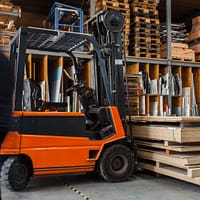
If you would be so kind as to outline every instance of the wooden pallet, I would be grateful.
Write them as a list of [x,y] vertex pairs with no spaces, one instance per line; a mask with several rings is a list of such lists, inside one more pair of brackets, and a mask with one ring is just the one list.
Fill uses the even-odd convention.
[[136,16],[150,18],[158,19],[158,10],[156,9],[150,8],[136,7],[134,6],[131,10],[131,15]]
[[130,15],[130,9],[126,8],[121,8],[117,6],[110,6],[104,5],[100,5],[95,7],[95,11],[98,12],[102,10],[115,10],[120,11],[123,16],[125,17],[129,17]]
[[151,50],[149,51],[160,52],[160,46],[159,39],[157,42],[159,43],[149,43],[148,45],[148,49]]
[[139,43],[130,41],[129,49],[131,52],[138,53],[148,53],[148,45],[145,43]]
[[[129,1],[130,0],[103,0],[104,1],[111,2],[123,3],[127,3],[128,5]],[[103,1],[102,0],[96,0],[96,2],[101,2]]]
[[131,3],[135,3],[140,4],[144,6],[145,5],[153,6],[157,6],[158,5],[158,1],[156,0],[131,0],[130,3],[131,5]]
[[159,174],[165,175],[173,178],[188,182],[198,185],[200,185],[199,168],[186,170],[178,168],[161,163],[157,161],[151,162],[151,163],[147,161],[139,161],[137,167],[140,168],[155,172]]
[[149,58],[160,58],[160,53],[159,52],[155,53],[150,51],[149,54]]
[[104,6],[100,7],[96,7],[95,11],[96,9],[96,12],[98,12],[102,10],[115,10],[120,11],[123,16],[125,17],[130,16],[130,10],[128,9],[124,9],[117,7],[107,6]]
[[200,153],[189,152],[185,153],[167,154],[163,151],[161,150],[154,151],[156,150],[151,150],[139,148],[135,151],[137,151],[137,156],[140,158],[149,160],[153,161],[157,161],[161,163],[176,167],[183,169],[189,169],[193,168],[197,166],[200,167]]
[[160,28],[160,24],[151,24],[143,22],[134,22],[134,20],[132,20],[131,22],[130,20],[130,25],[131,29],[138,28],[146,28],[147,30],[151,29],[159,32]]
[[139,31],[132,30],[132,32],[130,34],[129,39],[130,37],[133,41],[133,39],[136,40],[138,39],[136,38],[148,38],[150,34],[146,31],[141,31],[142,29],[145,30],[145,28],[139,28],[141,29],[136,29]]
[[148,52],[136,52],[129,50],[129,55],[139,57],[143,57],[150,58],[150,53]]
[[129,9],[129,4],[127,3],[115,1],[101,0],[102,1],[97,1],[96,4],[97,7],[101,7],[105,6],[112,7],[118,7],[124,9]]
[[[169,155],[160,151],[154,151],[143,149],[138,149],[137,152],[139,163],[143,163],[144,165],[139,166],[143,168],[146,165],[150,165],[155,166],[158,168],[162,168],[164,167],[169,170],[176,171],[180,172],[189,178],[193,178],[197,177],[200,178],[200,154],[198,153],[187,153],[171,154]],[[176,178],[176,175],[172,177]]]

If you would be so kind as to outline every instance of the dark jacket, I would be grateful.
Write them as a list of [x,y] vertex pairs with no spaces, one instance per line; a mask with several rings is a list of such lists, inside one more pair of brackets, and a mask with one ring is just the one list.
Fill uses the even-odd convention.
[[14,78],[14,72],[13,68],[9,63],[8,59],[2,54],[0,52],[0,144],[2,143],[5,136],[7,132],[11,115],[12,109],[13,94]]

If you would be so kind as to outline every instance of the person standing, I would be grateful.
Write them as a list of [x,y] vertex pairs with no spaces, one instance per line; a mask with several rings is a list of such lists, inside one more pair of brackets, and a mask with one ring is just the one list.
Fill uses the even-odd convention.
[[[12,110],[13,95],[14,83],[14,70],[13,66],[10,65],[8,58],[6,58],[1,52],[0,54],[0,146],[1,146],[7,133],[9,129],[9,123],[11,118]],[[1,200],[1,190],[0,192],[0,200]]]

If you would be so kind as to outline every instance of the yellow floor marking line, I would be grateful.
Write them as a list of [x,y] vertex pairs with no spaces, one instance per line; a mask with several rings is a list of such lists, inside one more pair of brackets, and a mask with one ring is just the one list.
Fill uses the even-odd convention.
[[69,184],[65,185],[71,190],[73,191],[80,196],[85,200],[93,200],[87,196],[80,191],[76,188],[73,186]]

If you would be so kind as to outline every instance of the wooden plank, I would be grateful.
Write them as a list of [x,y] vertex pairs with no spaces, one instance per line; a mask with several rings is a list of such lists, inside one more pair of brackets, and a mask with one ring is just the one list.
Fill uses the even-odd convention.
[[200,122],[200,117],[198,116],[189,116],[191,117],[183,116],[179,117],[175,116],[177,117],[169,116],[164,117],[152,116],[131,116],[131,121],[136,122],[192,122],[190,123],[195,122]]
[[187,174],[188,176],[193,178],[196,177],[200,177],[200,168],[197,168],[193,169],[188,169]]
[[185,169],[187,169],[187,165],[193,165],[200,164],[200,156],[199,152],[198,154],[191,153],[171,154],[170,155],[166,154],[162,151],[155,151],[143,149],[137,149],[137,153],[138,157],[146,159],[160,162],[166,164],[174,166]]
[[192,143],[184,145],[176,143],[171,144],[169,145],[165,145],[165,142],[169,142],[167,141],[146,141],[138,140],[134,140],[135,144],[141,146],[151,147],[160,149],[169,150],[177,152],[189,152],[200,151],[200,144]]
[[37,81],[45,81],[45,101],[49,101],[49,90],[48,75],[48,56],[43,56],[39,63],[39,66],[37,67],[41,68],[38,70],[40,70],[40,74],[36,74],[34,75],[39,77],[35,78],[39,80]]
[[28,54],[26,60],[26,66],[27,78],[33,78],[33,74],[32,63],[32,54]]
[[154,165],[140,162],[138,163],[138,167],[151,171],[161,174],[172,177],[173,178],[174,178],[188,182],[198,185],[200,185],[200,179],[199,177],[193,178],[189,177],[184,173],[180,171],[179,172],[175,170],[173,170],[169,168],[167,168],[155,166]]
[[135,125],[132,128],[133,135],[134,137],[143,138],[154,139],[159,140],[163,140],[172,141],[181,142],[181,135],[180,133],[181,129],[179,128],[175,128],[169,129],[165,127],[146,126],[141,126]]
[[166,155],[153,152],[145,150],[137,149],[137,154],[138,158],[141,158],[149,160],[156,161],[166,164],[170,165],[184,169],[186,169],[187,161],[181,158],[178,158],[170,156],[166,154]]
[[137,125],[134,125],[132,128],[134,138],[135,137],[144,138],[160,140],[164,140],[182,143],[191,142],[200,142],[200,127],[186,127],[182,128],[178,127],[156,126],[151,126],[145,125],[141,126]]
[[139,63],[135,63],[133,64],[128,67],[128,73],[131,74],[138,74],[139,72]]

